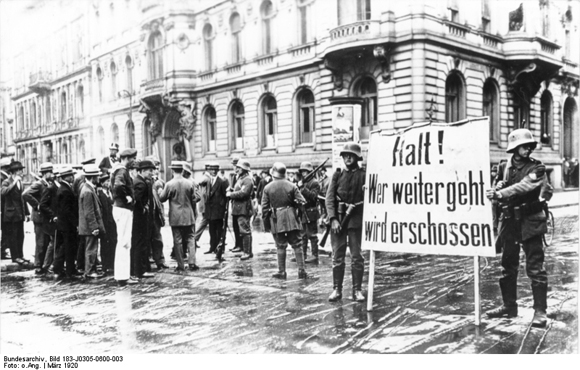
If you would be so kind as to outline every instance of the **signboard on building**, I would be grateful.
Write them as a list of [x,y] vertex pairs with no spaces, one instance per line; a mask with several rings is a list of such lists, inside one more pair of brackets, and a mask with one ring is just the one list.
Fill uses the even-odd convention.
[[415,253],[473,256],[496,256],[492,223],[491,202],[485,197],[485,190],[490,188],[489,129],[487,117],[448,124],[435,124],[414,125],[402,132],[392,133],[377,131],[371,133],[367,164],[362,248],[367,250]]
[[360,104],[339,104],[332,106],[332,164],[333,170],[343,167],[343,161],[340,155],[340,153],[346,142],[353,141],[358,142],[358,130],[360,126],[360,120],[361,108]]

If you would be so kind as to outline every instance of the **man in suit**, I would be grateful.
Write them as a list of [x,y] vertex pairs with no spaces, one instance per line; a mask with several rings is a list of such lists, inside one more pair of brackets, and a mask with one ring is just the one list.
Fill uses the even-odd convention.
[[36,274],[42,274],[46,272],[43,268],[43,265],[50,240],[50,231],[45,230],[44,226],[45,222],[45,218],[40,211],[40,203],[42,194],[52,181],[53,175],[53,164],[49,162],[40,164],[40,172],[42,177],[38,180],[32,183],[30,187],[24,191],[22,197],[32,208],[32,220],[34,224],[35,240],[36,244],[35,253],[35,260],[34,264]]
[[[0,170],[1,178],[0,184],[10,177],[9,172],[11,160],[10,158],[1,158],[0,163],[1,172]],[[8,254],[9,247],[6,241],[6,233],[2,232],[0,237],[1,251],[1,260],[7,259],[11,259]],[[5,196],[1,195],[0,205],[2,205],[0,208],[0,213],[1,225],[0,230],[6,230],[2,216],[4,201],[4,197]]]
[[114,276],[119,285],[135,284],[139,281],[130,277],[130,255],[132,231],[134,199],[133,182],[129,172],[128,168],[132,166],[137,154],[137,149],[129,148],[120,153],[120,162],[116,164],[112,171],[111,180],[111,185],[114,203],[113,208],[113,215],[117,228],[118,238],[115,251]]
[[60,174],[61,178],[60,185],[56,193],[56,217],[57,243],[54,263],[53,268],[58,280],[65,277],[72,278],[78,275],[77,269],[75,267],[75,259],[77,252],[78,241],[77,240],[78,216],[78,202],[71,185],[74,179],[74,173],[71,167],[66,167],[61,170]]
[[99,176],[99,181],[97,187],[97,195],[101,205],[103,222],[105,229],[105,234],[99,233],[99,237],[101,248],[101,259],[103,272],[107,275],[111,275],[114,269],[115,249],[117,242],[117,228],[113,216],[113,201],[110,189],[110,177],[109,173]]
[[109,149],[110,150],[110,154],[108,157],[104,157],[101,161],[99,165],[99,167],[103,173],[103,174],[109,172],[109,170],[113,168],[115,164],[119,163],[120,159],[117,155],[117,154],[119,150],[119,144],[115,143],[112,143]]
[[[233,229],[235,240],[235,244],[231,251],[235,253],[243,252],[243,247],[242,236],[240,232],[239,226],[237,222],[233,222]],[[234,173],[231,177],[231,183],[230,187],[232,190],[235,186],[238,178],[237,169],[237,164],[241,158],[238,156],[233,156],[231,163],[234,169]]]
[[252,246],[251,224],[250,219],[253,215],[252,198],[253,190],[254,186],[252,178],[250,174],[250,163],[244,159],[240,159],[236,165],[236,183],[233,189],[230,188],[225,195],[232,200],[232,210],[233,224],[237,225],[243,248],[243,253],[240,260],[246,260],[253,257]]
[[137,278],[146,278],[155,276],[150,271],[149,254],[151,239],[151,232],[153,228],[153,207],[154,209],[151,179],[155,166],[150,160],[144,160],[139,163],[137,176],[133,180],[135,202],[133,212],[132,235],[131,257],[132,271],[131,275]]
[[209,176],[209,180],[206,184],[206,196],[205,213],[204,217],[208,220],[210,237],[210,249],[206,253],[215,253],[218,244],[223,231],[223,220],[227,201],[226,194],[227,189],[229,186],[228,181],[217,176],[219,169],[219,164],[216,162],[211,162],[206,165],[206,169]]
[[23,188],[22,177],[24,167],[18,160],[11,163],[9,171],[10,176],[2,182],[2,187],[1,191],[2,199],[2,217],[3,225],[2,232],[6,234],[6,242],[10,248],[12,261],[27,267],[31,265],[30,261],[23,258],[24,226],[24,220],[29,221],[29,211],[22,197]]
[[43,217],[43,228],[50,237],[50,244],[49,242],[42,269],[50,273],[53,273],[53,264],[55,256],[55,252],[57,247],[57,242],[60,242],[60,239],[57,239],[56,224],[57,201],[56,196],[57,191],[60,186],[60,169],[53,168],[53,173],[54,177],[52,183],[43,191],[39,205],[40,212]]
[[[206,216],[206,207],[208,192],[209,192],[208,185],[211,181],[208,169],[208,163],[205,166],[206,171],[203,173],[202,180],[198,183],[201,200],[198,204],[198,214],[201,216],[197,218],[195,234],[195,238],[196,248],[199,248],[199,241],[201,237],[203,232],[209,224],[209,220]],[[208,251],[204,253],[207,254],[213,253],[213,251]]]
[[96,266],[98,247],[98,241],[99,235],[105,234],[105,229],[102,216],[101,207],[96,190],[96,186],[100,170],[95,164],[89,164],[84,166],[83,171],[85,178],[85,184],[81,187],[78,201],[79,219],[78,233],[80,238],[84,239],[83,246],[84,244],[85,262],[83,279],[99,277],[96,270]]
[[161,233],[161,228],[165,225],[164,208],[162,203],[159,198],[159,194],[166,184],[159,176],[160,161],[156,158],[148,158],[154,163],[155,167],[151,180],[152,184],[153,204],[153,225],[151,239],[151,253],[154,261],[159,271],[169,267],[165,264],[165,260],[163,252],[163,241]]
[[172,229],[173,239],[174,245],[173,246],[174,254],[178,264],[176,271],[185,271],[182,253],[182,249],[188,249],[190,254],[189,259],[189,266],[190,270],[195,270],[199,269],[195,263],[195,242],[194,238],[195,216],[194,211],[196,204],[200,199],[199,195],[196,191],[193,183],[182,176],[184,164],[180,161],[172,161],[170,168],[173,174],[173,179],[168,182],[160,195],[160,201],[163,202],[169,200],[169,223]]

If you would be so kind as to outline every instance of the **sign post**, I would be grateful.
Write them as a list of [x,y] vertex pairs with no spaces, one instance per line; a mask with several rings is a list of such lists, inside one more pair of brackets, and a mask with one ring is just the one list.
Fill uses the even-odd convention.
[[402,131],[375,131],[371,132],[366,174],[363,221],[362,249],[371,251],[367,308],[372,311],[375,257],[377,251],[468,256],[474,256],[475,298],[476,325],[480,322],[479,271],[479,256],[495,256],[491,205],[484,192],[491,187],[490,181],[489,136],[488,117],[484,117],[446,124],[432,123],[416,124]]

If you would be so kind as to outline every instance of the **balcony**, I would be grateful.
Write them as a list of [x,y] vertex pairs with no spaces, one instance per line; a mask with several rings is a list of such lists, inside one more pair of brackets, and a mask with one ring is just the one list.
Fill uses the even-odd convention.
[[341,44],[347,42],[363,40],[371,40],[380,36],[380,21],[376,20],[364,20],[348,24],[342,25],[330,30],[331,45]]
[[37,94],[42,95],[51,91],[51,84],[52,78],[51,74],[47,72],[40,71],[38,72],[30,74],[30,78],[29,89]]

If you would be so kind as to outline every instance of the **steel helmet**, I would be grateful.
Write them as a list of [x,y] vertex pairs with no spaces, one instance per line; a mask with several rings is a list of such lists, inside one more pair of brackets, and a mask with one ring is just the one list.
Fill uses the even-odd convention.
[[313,171],[313,166],[311,162],[305,161],[306,162],[302,162],[300,166],[299,171],[304,170],[309,171],[309,172]]
[[363,160],[362,155],[362,151],[360,145],[354,142],[349,142],[344,145],[344,149],[340,152],[340,156],[343,156],[343,154],[349,153],[353,154],[358,157],[358,160]]
[[533,146],[532,150],[536,148],[537,143],[534,139],[532,133],[527,129],[517,129],[509,134],[508,139],[508,147],[506,150],[507,153],[513,153],[518,146],[531,143]]
[[237,162],[236,167],[239,167],[247,171],[250,171],[250,162],[245,159],[241,159]]
[[283,163],[279,162],[275,162],[272,167],[270,171],[270,173],[273,177],[278,179],[282,179],[286,177],[286,167]]

